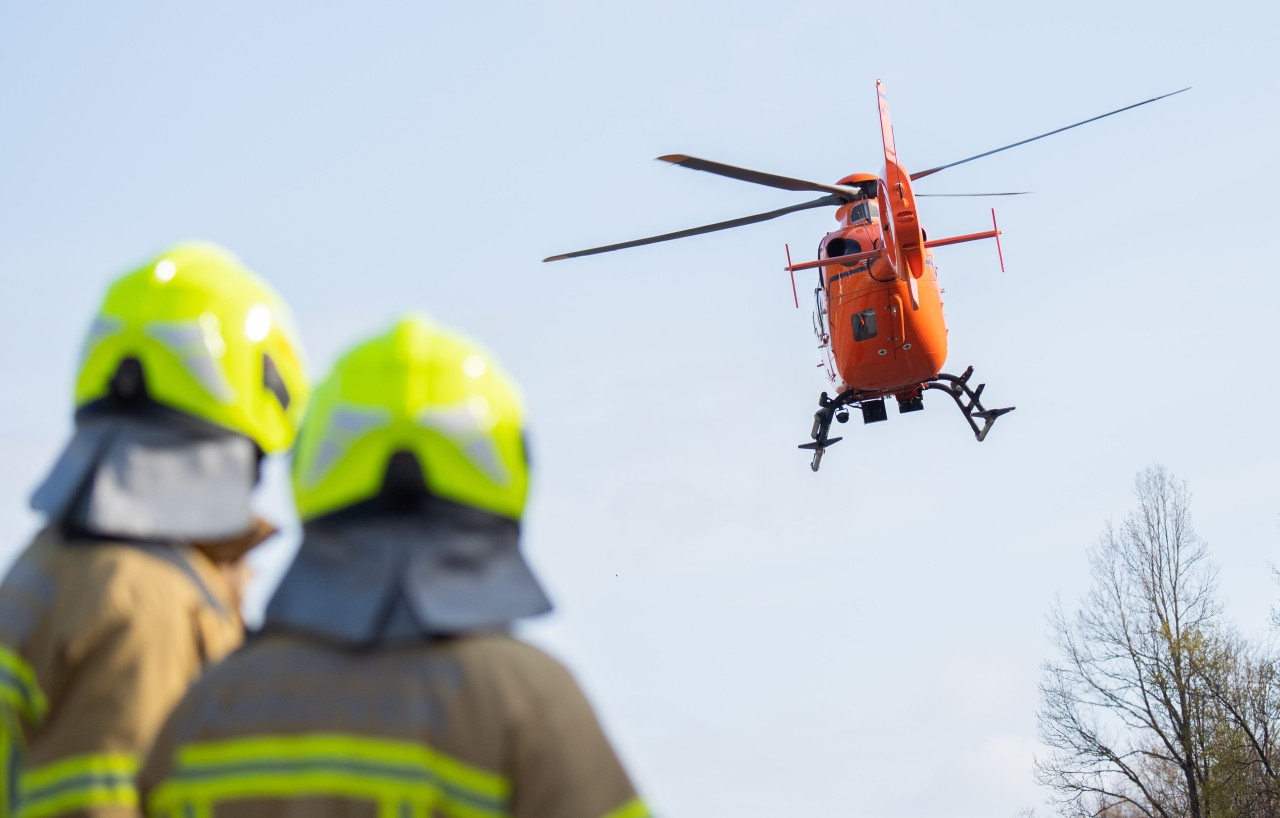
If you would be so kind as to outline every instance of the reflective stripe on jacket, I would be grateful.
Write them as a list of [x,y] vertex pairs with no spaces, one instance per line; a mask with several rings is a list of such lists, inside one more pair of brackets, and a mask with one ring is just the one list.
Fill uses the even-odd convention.
[[256,818],[260,816],[362,816],[388,818],[644,818],[648,816],[584,697],[566,670],[539,650],[504,635],[470,636],[368,651],[349,650],[295,634],[263,636],[216,668],[190,691],[157,739],[139,782],[149,815],[177,818]]
[[197,551],[156,546],[68,542],[46,529],[20,557],[0,586],[0,787],[0,818],[50,818],[70,815],[118,818],[141,814],[135,781],[140,762],[165,717],[206,665],[221,658],[240,644],[244,636],[231,589],[215,567]]

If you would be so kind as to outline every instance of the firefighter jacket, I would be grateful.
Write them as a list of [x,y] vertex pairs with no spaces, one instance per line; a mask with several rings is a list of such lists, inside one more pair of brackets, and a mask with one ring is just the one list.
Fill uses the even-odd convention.
[[223,657],[242,642],[243,629],[229,583],[199,550],[186,547],[67,540],[51,526],[38,535],[0,585],[0,816],[43,818],[68,815],[119,818],[140,814],[135,778],[143,756],[167,715],[206,665]]
[[643,818],[649,816],[576,683],[561,665],[537,649],[501,633],[419,639],[360,649],[312,634],[276,630],[262,635],[204,676],[174,712],[157,739],[138,783],[149,816],[239,818],[350,816],[354,818]]

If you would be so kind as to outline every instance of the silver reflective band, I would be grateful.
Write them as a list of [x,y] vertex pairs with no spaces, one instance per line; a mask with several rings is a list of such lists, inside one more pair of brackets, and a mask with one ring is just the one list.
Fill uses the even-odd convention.
[[80,360],[82,364],[99,344],[108,337],[118,334],[125,328],[126,323],[123,319],[99,314],[92,322],[84,340],[81,351]]
[[464,454],[471,463],[497,485],[506,487],[511,484],[512,476],[500,458],[497,442],[493,433],[493,425],[488,404],[483,397],[476,397],[450,407],[430,407],[421,411],[415,418],[419,426],[437,433],[446,438]]
[[335,466],[358,441],[371,432],[388,426],[391,422],[391,410],[379,407],[366,407],[346,406],[332,412],[329,428],[323,430],[324,437],[319,449],[302,478],[304,485],[313,488],[321,483]]
[[185,368],[210,396],[223,403],[229,404],[235,401],[236,393],[218,360],[225,354],[225,344],[215,316],[207,314],[200,319],[177,321],[152,321],[147,324],[144,334],[160,343],[181,360]]

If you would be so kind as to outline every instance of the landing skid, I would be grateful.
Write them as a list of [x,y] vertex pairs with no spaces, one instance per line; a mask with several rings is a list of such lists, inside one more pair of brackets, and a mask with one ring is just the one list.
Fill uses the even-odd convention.
[[[973,366],[968,366],[962,376],[958,377],[942,373],[923,385],[923,389],[936,389],[944,391],[952,397],[972,429],[978,442],[982,442],[997,418],[1012,411],[1017,407],[1010,407],[988,410],[981,405],[980,398],[986,384],[979,384],[976,389],[970,389],[967,382],[973,373]],[[980,428],[975,418],[983,421]]]
[[[850,389],[831,399],[825,391],[820,396],[819,409],[815,414],[810,436],[813,442],[800,444],[798,448],[814,451],[810,470],[817,472],[826,449],[844,438],[828,436],[832,420],[847,421],[848,413],[843,407],[858,405],[862,410],[865,423],[885,420],[883,398],[900,394],[903,390],[883,391]],[[921,391],[915,397],[900,401],[900,411],[914,411],[922,408],[919,395],[926,389],[942,390],[951,396],[967,421],[979,442],[983,441],[996,419],[1017,407],[986,409],[979,400],[986,384],[979,384],[976,389],[969,388],[968,382],[974,371],[970,365],[960,377],[940,372],[936,377],[917,385]]]

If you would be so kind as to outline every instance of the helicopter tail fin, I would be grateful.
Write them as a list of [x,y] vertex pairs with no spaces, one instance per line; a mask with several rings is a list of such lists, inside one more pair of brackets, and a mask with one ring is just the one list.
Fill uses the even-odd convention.
[[889,113],[887,100],[882,81],[877,80],[876,86],[879,114],[886,167],[886,179],[889,166],[897,163],[896,147],[892,125]]
[[881,225],[888,225],[884,242],[890,262],[901,278],[920,278],[925,270],[924,239],[917,216],[910,176],[899,163],[886,95],[881,81],[877,80],[876,87],[885,163],[879,186],[879,206],[884,217]]

